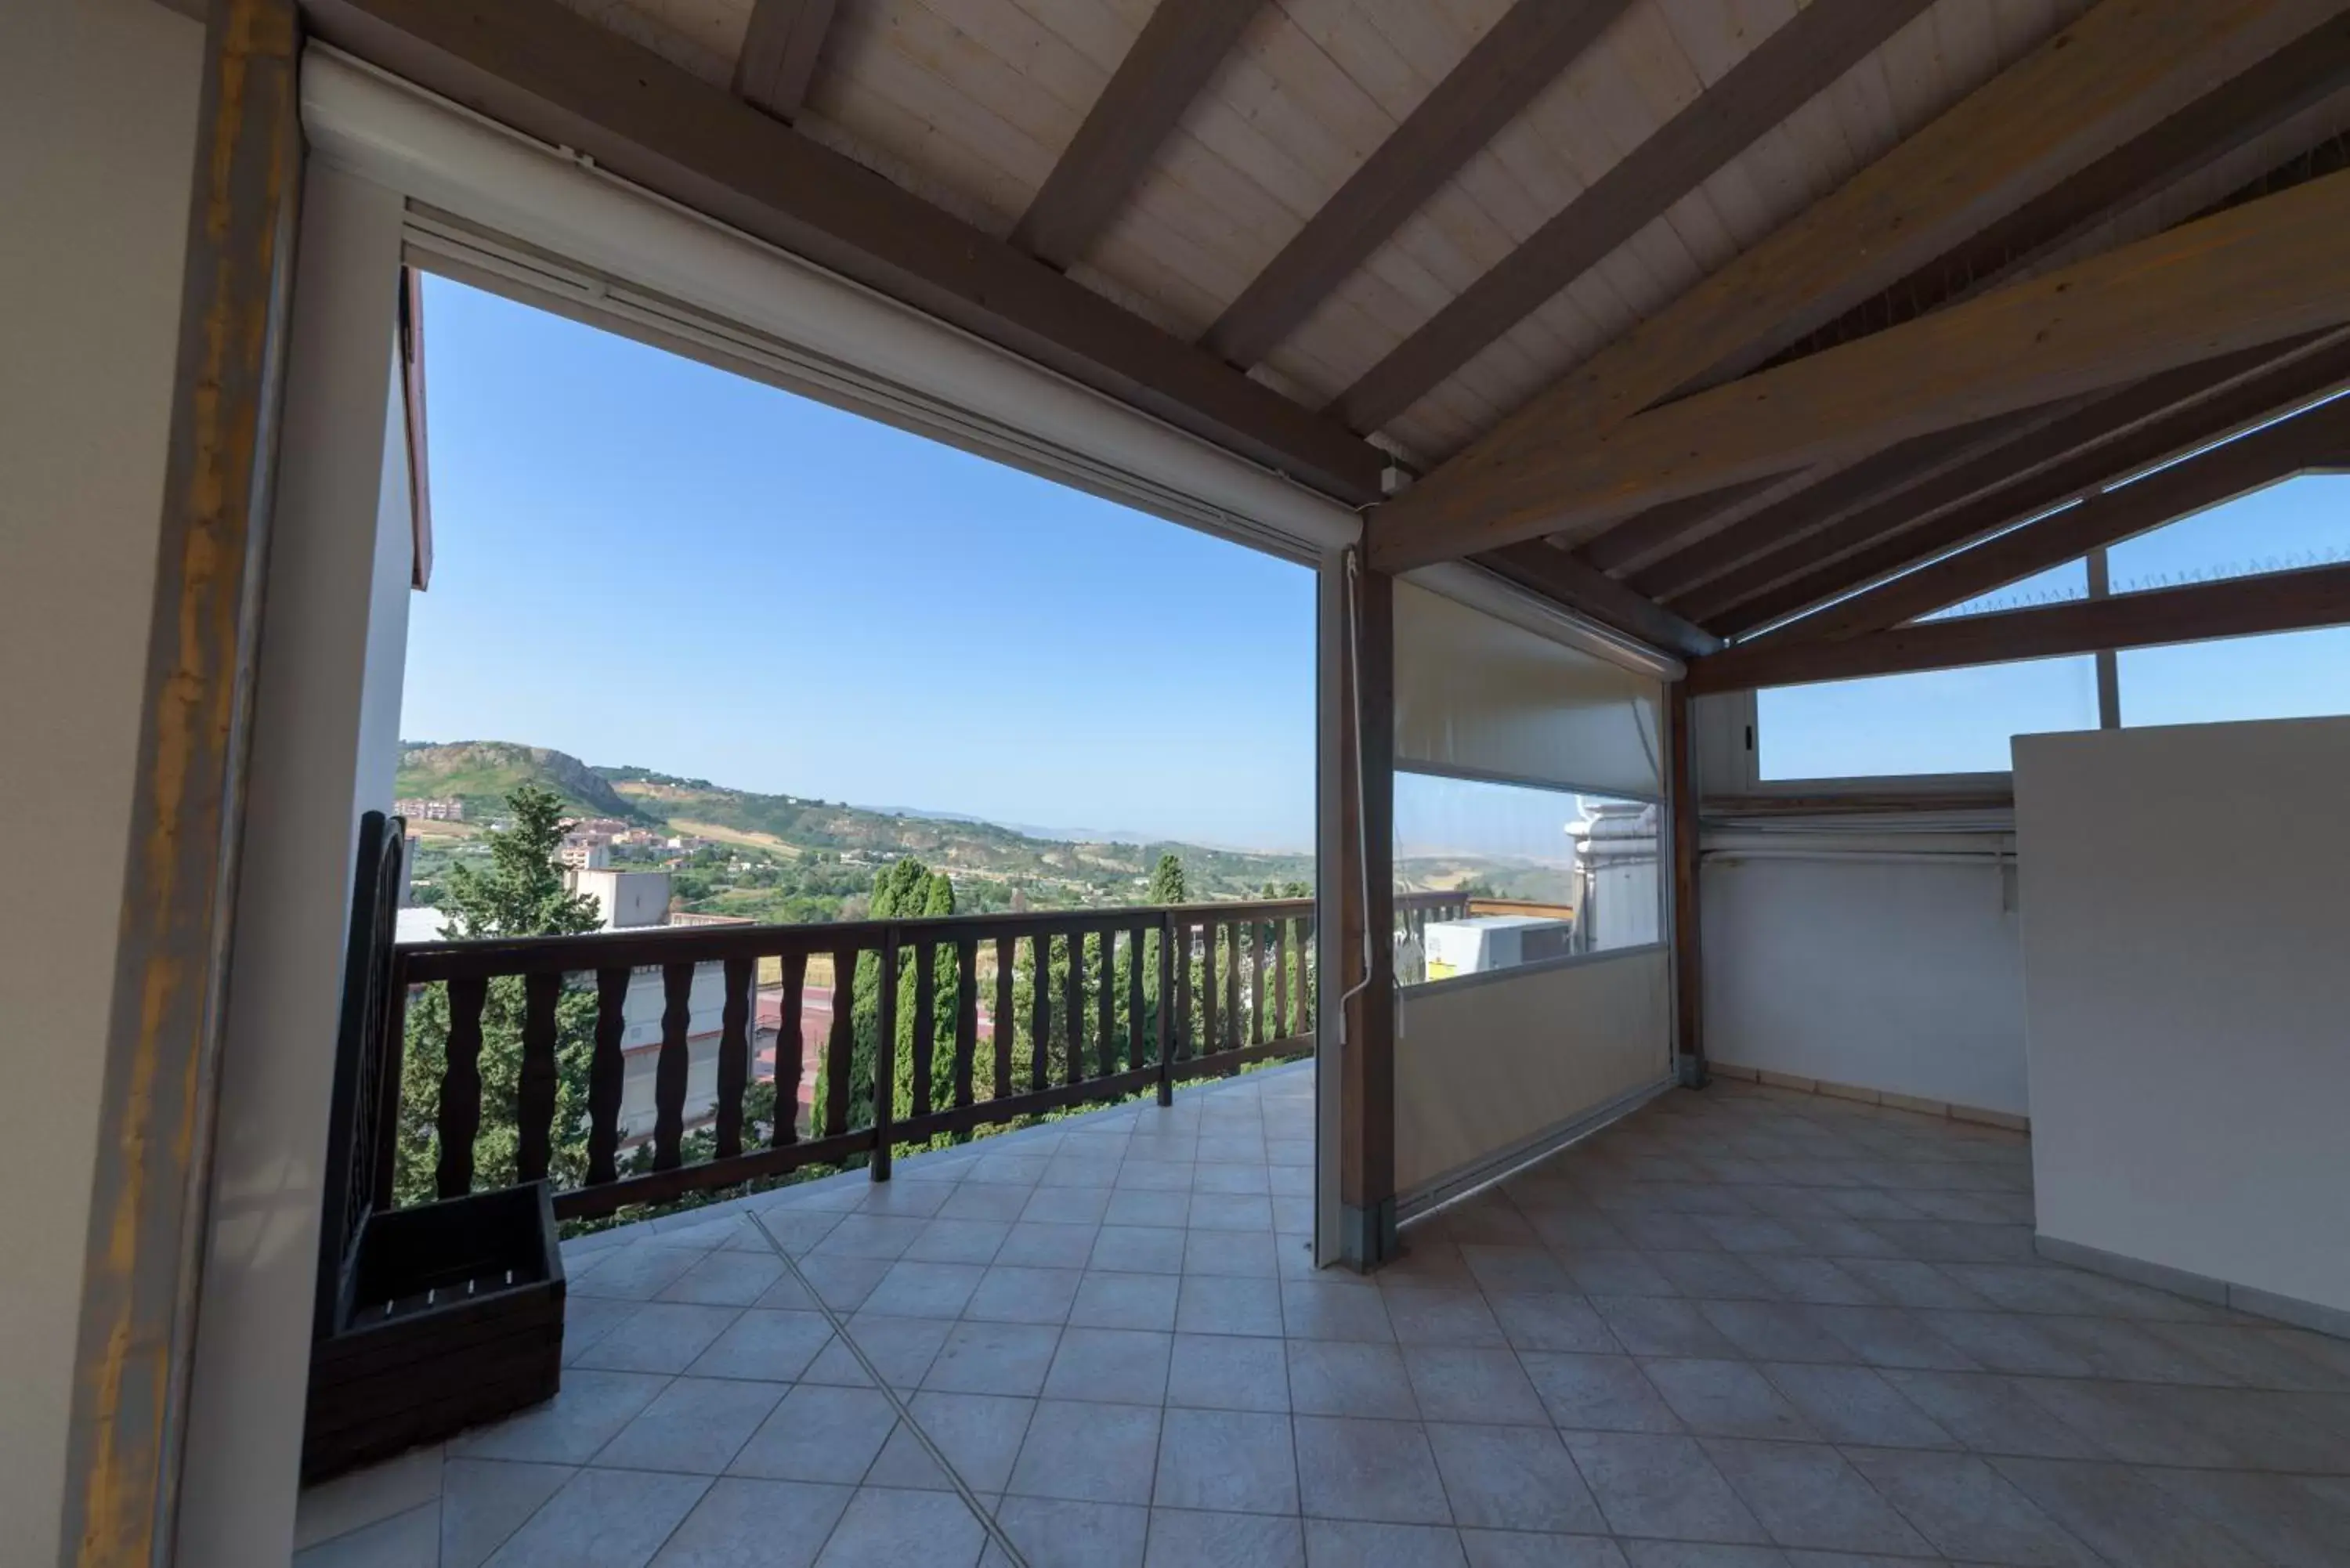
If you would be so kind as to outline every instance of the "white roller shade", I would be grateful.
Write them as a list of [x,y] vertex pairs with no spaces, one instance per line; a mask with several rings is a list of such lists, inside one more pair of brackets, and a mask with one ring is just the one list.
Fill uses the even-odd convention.
[[1396,742],[1397,765],[1450,774],[1568,787],[1600,794],[1653,799],[1662,794],[1659,744],[1664,691],[1659,680],[1408,582],[1398,582],[1394,593]]
[[1396,1048],[1397,1183],[1408,1210],[1452,1183],[1508,1161],[1557,1132],[1666,1081],[1670,1070],[1669,961],[1662,949],[1648,948],[1523,973],[1497,975],[1486,983],[1406,990],[1401,993]]
[[316,43],[304,51],[300,82],[304,127],[313,154],[411,198],[410,252],[417,261],[907,428],[1159,515],[1305,563],[1360,537],[1356,514],[1284,478],[992,344],[619,180],[565,150],[541,144]]

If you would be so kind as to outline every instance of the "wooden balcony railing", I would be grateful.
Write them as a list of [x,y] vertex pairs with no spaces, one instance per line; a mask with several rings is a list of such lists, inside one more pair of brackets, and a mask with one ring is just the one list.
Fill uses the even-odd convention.
[[[397,948],[387,994],[390,1092],[379,1094],[379,1206],[392,1204],[403,1008],[433,986],[446,992],[445,1060],[431,1116],[433,1196],[453,1198],[484,1186],[557,1177],[557,1216],[584,1219],[821,1165],[866,1160],[875,1180],[887,1179],[891,1148],[1081,1103],[1122,1098],[1154,1086],[1165,1104],[1175,1078],[1225,1075],[1253,1062],[1311,1054],[1314,1039],[1313,900],[1289,900],[798,926],[704,926],[548,938],[442,942]],[[663,996],[650,1135],[623,1153],[623,1034],[631,976],[649,968],[661,972]],[[484,1128],[485,1018],[496,983],[507,982],[500,1017],[518,1019],[520,1063],[514,1093],[511,1171],[480,1172],[475,1150]],[[688,1137],[690,1039],[696,970],[723,964],[723,999],[712,1103]],[[803,1007],[811,965],[830,966],[832,1020],[822,1049],[822,1096],[805,1137],[798,1124]],[[781,977],[774,1064],[775,1111],[762,1138],[744,1116],[754,1077],[754,1005],[763,966]],[[557,1168],[565,1051],[576,1078],[584,1043],[586,1101],[574,1114],[570,1168]],[[1451,895],[1399,898],[1399,926],[1465,907]],[[592,1040],[566,1047],[561,1015],[569,999],[574,1024],[592,995]],[[979,1028],[983,985],[989,991],[989,1039]],[[910,1061],[899,1103],[901,1033]],[[869,1046],[860,1078],[859,1030]],[[584,1167],[575,1145],[584,1120]]]

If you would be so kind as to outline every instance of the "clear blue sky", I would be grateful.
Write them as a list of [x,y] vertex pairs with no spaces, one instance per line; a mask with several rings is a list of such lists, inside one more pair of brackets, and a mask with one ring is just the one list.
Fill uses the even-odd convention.
[[634,763],[749,789],[967,814],[1019,825],[1129,831],[1247,847],[1312,846],[1314,578],[1309,571],[746,379],[442,280],[428,279],[426,315],[435,567],[430,592],[414,597],[402,734],[421,740],[500,739],[556,747],[598,763]]

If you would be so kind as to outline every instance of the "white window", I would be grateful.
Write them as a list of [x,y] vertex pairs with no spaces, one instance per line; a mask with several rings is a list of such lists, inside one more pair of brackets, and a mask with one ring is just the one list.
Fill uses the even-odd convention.
[[[2115,655],[2116,711],[2100,712],[2095,654],[1766,690],[1754,693],[1755,780],[1766,784],[2007,772],[2014,734],[2092,728],[2350,713],[2350,628],[2327,628],[2119,651]],[[2104,552],[2107,583],[2100,597],[2350,561],[2350,475],[2315,474],[2292,479],[2116,544]],[[2085,557],[1925,618],[1934,619],[2029,608],[2091,596],[2091,572]]]
[[1399,982],[1412,986],[1596,953],[1655,945],[1662,937],[1660,809],[1653,802],[1569,790],[1399,771],[1395,782],[1395,860]]
[[2098,727],[2095,659],[2082,656],[1887,676],[1760,691],[1755,695],[1758,778],[1765,782],[2000,773],[2011,769],[2010,742],[2014,734]]
[[[2118,655],[2119,722],[2132,726],[2332,715],[2350,712],[2350,628],[2334,628],[2120,651]],[[2118,594],[2334,564],[2350,558],[2350,476],[2328,474],[2295,478],[2117,544],[2107,551],[2112,593]]]

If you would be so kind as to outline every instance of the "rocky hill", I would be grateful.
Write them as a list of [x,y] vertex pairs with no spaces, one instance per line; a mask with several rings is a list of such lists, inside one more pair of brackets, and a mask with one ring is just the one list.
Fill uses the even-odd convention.
[[503,814],[505,796],[518,785],[534,783],[555,792],[581,815],[616,817],[652,825],[656,820],[618,792],[602,774],[560,750],[494,741],[473,741],[450,743],[403,742],[396,788],[398,795],[462,799],[470,817],[491,817]]

